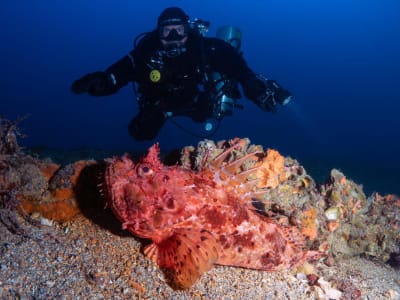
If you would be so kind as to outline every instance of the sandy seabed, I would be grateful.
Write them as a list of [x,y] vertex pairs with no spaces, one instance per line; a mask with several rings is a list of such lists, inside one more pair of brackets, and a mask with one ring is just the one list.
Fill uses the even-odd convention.
[[[11,232],[8,227],[0,222],[0,299],[333,299],[339,290],[342,294],[338,299],[400,299],[400,271],[382,263],[358,257],[344,260],[336,260],[332,267],[318,261],[312,268],[314,274],[321,279],[320,283],[312,284],[305,274],[292,270],[274,273],[231,267],[217,266],[202,276],[196,284],[186,291],[175,291],[167,284],[163,273],[152,262],[145,258],[141,251],[143,242],[120,230],[120,226],[106,210],[95,218],[96,222],[82,215],[64,224],[58,224],[39,217],[40,226],[32,225],[21,218],[18,232]],[[321,289],[323,281],[329,288]]]

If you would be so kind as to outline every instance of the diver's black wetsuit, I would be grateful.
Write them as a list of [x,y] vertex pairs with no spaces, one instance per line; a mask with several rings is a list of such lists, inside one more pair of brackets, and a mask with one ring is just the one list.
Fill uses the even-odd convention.
[[[131,122],[129,128],[130,134],[137,140],[151,139],[155,137],[163,125],[166,119],[165,112],[171,112],[175,115],[185,115],[190,117],[195,121],[204,121],[212,116],[212,107],[207,92],[201,91],[200,85],[204,80],[204,72],[217,72],[242,85],[246,97],[253,100],[265,91],[265,86],[257,79],[255,73],[249,68],[241,55],[229,44],[219,39],[204,37],[199,34],[195,30],[191,30],[186,45],[186,51],[175,57],[169,57],[157,54],[164,49],[159,38],[159,34],[156,29],[142,38],[136,48],[127,55],[109,67],[106,71],[113,79],[113,83],[107,91],[103,90],[104,94],[112,94],[130,82],[138,82],[138,91],[142,96],[139,102],[139,112]],[[240,98],[240,93],[236,87],[231,92],[233,98]],[[156,77],[153,76],[156,71]]]
[[94,96],[105,96],[113,94],[130,82],[134,83],[135,89],[138,93],[139,112],[130,123],[129,132],[137,140],[146,140],[155,138],[168,117],[172,115],[185,115],[196,121],[204,121],[208,118],[213,117],[219,120],[232,113],[233,108],[237,106],[236,102],[241,96],[238,83],[241,85],[244,95],[265,111],[274,112],[277,103],[285,106],[291,99],[291,94],[276,82],[255,74],[247,65],[239,51],[241,32],[229,26],[221,31],[219,36],[228,42],[215,38],[202,37],[202,33],[207,31],[209,23],[199,20],[190,21],[189,17],[180,7],[168,7],[162,11],[157,20],[157,28],[151,32],[143,35],[132,51],[104,71],[99,71],[87,74],[72,83],[71,90],[76,94],[87,93]]

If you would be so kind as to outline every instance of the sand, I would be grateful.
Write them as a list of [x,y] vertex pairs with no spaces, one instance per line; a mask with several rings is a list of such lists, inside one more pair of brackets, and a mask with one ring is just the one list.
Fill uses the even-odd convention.
[[312,266],[308,266],[309,272],[316,275],[307,277],[304,270],[291,270],[273,273],[225,266],[217,266],[202,276],[196,284],[186,291],[175,291],[166,282],[164,275],[155,264],[145,258],[141,251],[144,242],[121,230],[117,221],[105,210],[92,219],[81,215],[63,225],[38,217],[42,225],[33,225],[18,217],[20,230],[12,233],[6,225],[0,222],[0,299],[331,299],[400,299],[400,272],[383,263],[358,257],[347,259],[336,259],[331,267],[320,261]]

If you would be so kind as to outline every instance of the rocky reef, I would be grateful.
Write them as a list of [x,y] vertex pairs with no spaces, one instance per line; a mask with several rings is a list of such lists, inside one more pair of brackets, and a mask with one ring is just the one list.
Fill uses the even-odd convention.
[[[87,199],[99,198],[98,186],[99,176],[94,174],[101,167],[101,163],[91,160],[83,160],[64,165],[55,164],[51,159],[40,159],[34,154],[30,154],[19,146],[17,139],[23,136],[18,129],[18,124],[21,120],[14,122],[0,118],[0,218],[4,224],[8,224],[8,228],[13,231],[18,231],[18,223],[15,217],[17,211],[25,218],[35,223],[32,217],[40,217],[59,222],[66,222],[82,212],[82,207],[77,203],[81,196]],[[85,187],[80,186],[84,183]]]
[[[298,161],[290,157],[284,157],[278,151],[270,149],[264,150],[262,145],[253,145],[248,138],[235,138],[234,142],[241,145],[226,158],[227,163],[256,151],[261,152],[260,161],[268,171],[256,175],[260,182],[254,187],[261,196],[253,201],[255,209],[283,224],[288,224],[298,227],[307,240],[307,249],[326,252],[325,264],[334,265],[338,259],[362,256],[381,262],[388,263],[397,269],[400,264],[400,198],[395,195],[380,195],[376,193],[366,197],[361,186],[336,169],[331,170],[329,179],[322,184],[315,181]],[[0,118],[0,220],[11,233],[25,235],[19,220],[21,216],[27,221],[37,226],[47,222],[65,223],[79,215],[92,216],[105,210],[101,187],[104,165],[103,160],[81,160],[63,165],[55,163],[49,159],[40,159],[34,154],[28,153],[18,145],[18,138],[22,136],[18,129],[18,122],[13,122]],[[233,143],[231,139],[220,141],[202,140],[195,146],[187,146],[181,150],[180,157],[170,161],[195,172]],[[242,164],[243,171],[261,163],[250,160]]]
[[[357,255],[363,255],[382,261],[396,262],[400,248],[400,198],[394,195],[381,196],[377,192],[367,197],[364,193],[361,185],[357,184],[336,169],[331,170],[329,179],[324,184],[317,184],[300,163],[291,157],[284,157],[274,150],[268,149],[264,151],[266,158],[265,163],[269,163],[267,180],[262,180],[263,184],[256,186],[263,196],[255,201],[255,206],[268,216],[276,218],[279,222],[297,226],[307,239],[307,245],[309,249],[324,251],[328,253],[328,260],[339,257],[347,258]],[[197,147],[189,146],[184,148],[180,160],[182,166],[194,170],[198,170],[204,162],[213,158],[229,145],[231,141],[221,141],[216,143],[210,140],[200,141]],[[242,147],[234,152],[228,160],[233,160],[263,148],[259,145],[252,145],[246,138],[242,140]],[[248,168],[253,167],[253,162],[249,161]]]

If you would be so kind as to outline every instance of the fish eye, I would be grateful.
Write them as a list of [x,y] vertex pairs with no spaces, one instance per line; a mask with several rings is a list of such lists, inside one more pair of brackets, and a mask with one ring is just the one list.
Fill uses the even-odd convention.
[[145,166],[140,166],[137,170],[138,175],[142,177],[147,177],[152,175],[153,174],[153,170],[148,166],[144,165]]

